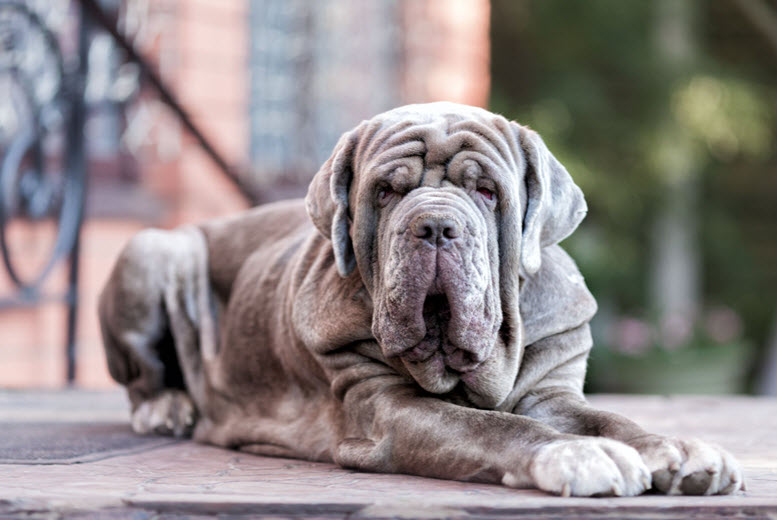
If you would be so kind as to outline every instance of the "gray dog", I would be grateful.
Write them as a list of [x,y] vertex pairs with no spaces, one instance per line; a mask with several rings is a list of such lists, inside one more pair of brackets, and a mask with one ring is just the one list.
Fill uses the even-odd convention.
[[101,296],[99,313],[111,376],[127,387],[132,406],[132,424],[135,431],[191,435],[198,441],[260,454],[334,462],[349,468],[537,488],[561,495],[637,495],[652,487],[669,494],[728,494],[742,488],[742,472],[731,454],[710,444],[649,434],[624,417],[588,407],[581,391],[592,341],[588,324],[597,307],[572,259],[556,244],[575,230],[587,211],[582,193],[535,132],[484,110],[450,103],[403,106],[364,122],[341,137],[333,153],[313,179],[306,200],[275,203],[230,218],[170,231],[147,230],[134,237],[123,251]]

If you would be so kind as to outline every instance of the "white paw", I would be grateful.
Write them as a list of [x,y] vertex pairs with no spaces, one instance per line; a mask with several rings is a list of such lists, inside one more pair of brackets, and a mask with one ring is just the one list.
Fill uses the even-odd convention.
[[[529,469],[531,477],[535,486],[545,491],[564,496],[632,496],[641,494],[650,487],[650,474],[636,450],[622,443],[609,439],[592,437],[579,439],[554,441],[541,447],[534,456]],[[509,486],[514,477],[509,472],[502,481]]]
[[185,392],[178,390],[166,390],[153,398],[140,404],[132,414],[131,422],[134,432],[142,434],[149,434],[153,433],[181,437],[189,435],[193,429],[196,419],[196,409],[191,399]]
[[674,495],[698,495],[731,494],[743,488],[743,479],[741,467],[731,454],[719,446],[693,439],[679,439],[654,435],[649,435],[630,442],[639,452],[652,474],[653,487],[663,493]]

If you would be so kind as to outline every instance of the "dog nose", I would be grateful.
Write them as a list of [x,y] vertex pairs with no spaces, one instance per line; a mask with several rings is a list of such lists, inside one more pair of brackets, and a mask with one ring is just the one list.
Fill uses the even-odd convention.
[[431,244],[436,246],[454,240],[460,236],[461,230],[459,223],[452,218],[443,216],[439,217],[426,215],[422,215],[414,219],[410,224],[410,228],[414,236]]

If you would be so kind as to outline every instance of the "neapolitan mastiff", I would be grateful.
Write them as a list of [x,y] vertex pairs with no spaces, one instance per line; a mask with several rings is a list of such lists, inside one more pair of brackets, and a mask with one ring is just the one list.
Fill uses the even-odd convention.
[[671,494],[731,494],[742,487],[741,469],[729,453],[710,444],[649,434],[628,419],[588,407],[581,391],[592,341],[588,324],[597,307],[573,261],[557,244],[577,227],[587,211],[582,193],[535,132],[484,110],[446,102],[402,107],[377,116],[343,135],[331,156],[314,177],[305,200],[271,204],[230,218],[170,231],[147,230],[134,237],[123,251],[101,296],[99,311],[110,374],[128,388],[135,431],[188,435],[199,441],[255,453],[335,462],[349,468],[532,487],[563,495],[636,495],[651,487]]

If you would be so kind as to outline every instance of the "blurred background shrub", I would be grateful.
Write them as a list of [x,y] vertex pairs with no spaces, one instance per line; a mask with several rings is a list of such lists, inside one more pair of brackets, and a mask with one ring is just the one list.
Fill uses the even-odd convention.
[[764,9],[760,22],[775,22],[777,13],[774,3],[741,1],[707,2],[661,0],[654,2],[625,2],[598,0],[583,3],[552,1],[492,1],[492,83],[491,108],[530,125],[542,135],[584,191],[590,212],[580,229],[564,245],[576,259],[601,308],[593,326],[596,346],[591,357],[589,388],[609,391],[692,392],[730,392],[756,388],[758,378],[777,378],[775,367],[767,368],[769,335],[777,316],[777,188],[775,134],[777,107],[777,24],[766,27],[752,20],[752,7]]

